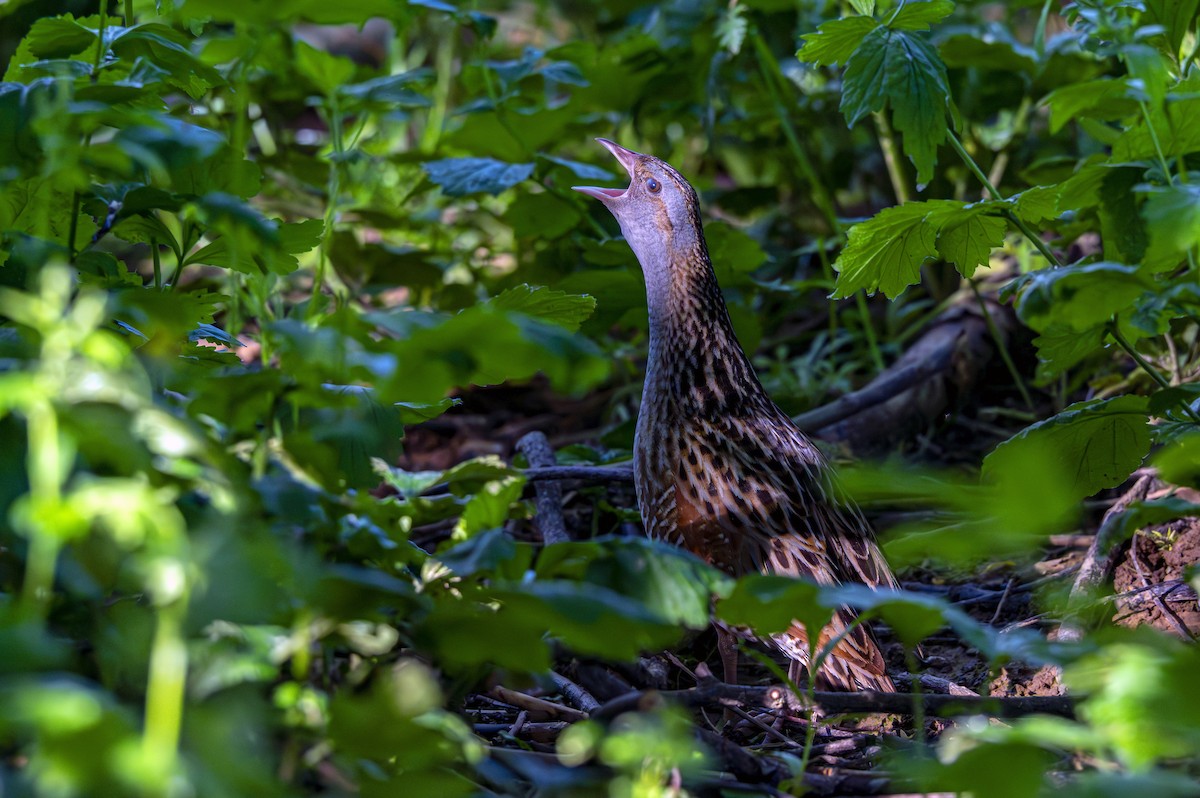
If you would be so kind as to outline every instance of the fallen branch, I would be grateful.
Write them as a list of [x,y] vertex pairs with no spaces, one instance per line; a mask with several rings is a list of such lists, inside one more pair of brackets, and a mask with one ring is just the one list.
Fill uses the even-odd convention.
[[594,483],[633,483],[633,464],[626,463],[612,466],[557,466],[528,468],[522,472],[526,479],[532,482],[548,480],[576,480]]
[[[541,480],[535,483],[536,505],[536,523],[544,544],[549,544],[569,541],[562,510],[562,488],[558,481]],[[539,431],[533,431],[523,436],[516,444],[517,450],[524,454],[530,465],[535,468],[553,468],[556,464],[555,454],[545,435]]]
[[1080,614],[1085,606],[1092,603],[1092,598],[1102,585],[1111,579],[1124,539],[1120,536],[1121,522],[1124,512],[1132,502],[1145,500],[1154,484],[1156,477],[1151,474],[1143,474],[1134,485],[1109,508],[1104,516],[1100,527],[1089,547],[1069,595],[1068,608],[1071,621],[1062,625],[1057,632],[1057,640],[1071,642],[1080,640],[1084,631]]
[[589,714],[600,708],[600,702],[582,687],[559,673],[552,671],[551,676],[564,699],[579,710]]
[[[916,701],[929,713],[941,715],[981,714],[999,718],[1019,717],[1032,714],[1046,714],[1074,717],[1076,699],[1063,696],[993,697],[936,694],[884,693],[871,691],[849,692],[831,692],[819,691],[813,694],[817,704],[826,714],[863,713],[911,715]],[[783,686],[775,685],[763,687],[743,686],[714,683],[677,691],[638,691],[610,700],[590,715],[595,719],[611,719],[625,712],[646,709],[664,702],[691,708],[702,707],[747,706],[801,710],[805,708],[803,702]]]
[[585,719],[589,716],[580,710],[532,696],[500,686],[495,686],[488,694],[493,698],[517,708],[522,709],[539,716],[570,721],[576,721]]

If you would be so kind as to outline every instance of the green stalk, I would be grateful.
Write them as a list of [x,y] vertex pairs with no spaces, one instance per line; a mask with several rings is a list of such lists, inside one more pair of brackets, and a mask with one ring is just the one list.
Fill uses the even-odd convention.
[[841,231],[833,200],[819,179],[810,159],[789,117],[779,83],[785,83],[778,62],[758,32],[754,29],[749,36],[753,42],[759,68],[789,148],[803,175],[810,185],[813,201],[827,221],[833,234],[840,235]]
[[912,199],[902,169],[894,133],[885,115],[881,112],[873,112],[872,116],[876,126],[879,143],[896,199],[899,204],[906,204]]
[[[1120,331],[1118,322],[1115,317],[1108,325],[1108,333],[1118,345],[1134,360],[1136,364],[1156,382],[1163,390],[1171,387],[1169,381],[1141,356]],[[1200,423],[1200,416],[1191,407],[1185,399],[1179,399],[1178,404],[1187,416],[1195,423]]]
[[[32,404],[27,414],[29,499],[36,519],[56,510],[61,502],[62,453],[60,445],[57,415],[54,406],[46,400]],[[52,594],[57,558],[61,547],[58,531],[35,519],[26,529],[29,539],[21,601],[23,615],[43,620]]]
[[75,244],[78,228],[78,220],[80,212],[81,197],[79,191],[75,190],[73,194],[72,208],[68,234],[67,247],[69,255],[69,261],[73,263],[77,255]]
[[868,305],[863,291],[856,291],[854,295],[857,309],[864,334],[873,363],[878,372],[882,372],[885,367],[884,361],[879,347],[871,320]]
[[154,285],[155,289],[161,289],[162,285],[162,280],[161,257],[159,246],[156,237],[151,237],[150,243],[153,263]]
[[93,64],[92,80],[95,81],[98,75],[103,55],[106,49],[104,42],[104,38],[107,21],[107,8],[109,0],[101,0],[99,4],[99,21],[97,35],[96,51]]
[[144,725],[143,749],[148,761],[159,767],[167,779],[172,774],[176,761],[182,723],[188,658],[186,644],[182,634],[182,621],[187,609],[186,597],[181,597],[157,609],[154,637],[150,654]]
[[124,22],[126,27],[132,26],[134,23],[133,0],[124,0]]
[[1002,359],[1026,405],[1030,410],[1034,409],[1034,404],[1022,378],[1002,339],[998,328],[974,279],[968,279],[967,281],[983,314],[986,326],[993,340]]
[[340,174],[344,145],[340,107],[335,93],[328,97],[326,110],[329,118],[330,142],[333,153],[331,158],[327,186],[327,198],[324,216],[324,225],[307,317],[311,319],[315,316],[318,305],[318,298],[324,284],[333,229],[337,214],[338,197],[340,196]]

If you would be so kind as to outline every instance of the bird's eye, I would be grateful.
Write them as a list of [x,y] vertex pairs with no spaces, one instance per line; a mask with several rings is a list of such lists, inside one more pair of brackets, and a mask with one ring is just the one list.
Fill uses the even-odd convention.
[[646,184],[647,189],[652,193],[659,193],[662,187],[660,183],[655,179],[651,177],[647,179]]

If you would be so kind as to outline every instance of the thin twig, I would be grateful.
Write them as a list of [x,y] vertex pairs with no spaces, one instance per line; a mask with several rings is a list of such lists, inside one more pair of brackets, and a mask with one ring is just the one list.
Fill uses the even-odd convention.
[[[1151,597],[1154,604],[1182,637],[1187,640],[1195,640],[1195,636],[1174,610],[1168,607],[1162,596],[1155,592],[1151,591]],[[1140,581],[1145,588],[1149,588],[1151,583],[1140,559],[1138,551],[1138,535],[1135,536],[1130,545],[1130,557]]]

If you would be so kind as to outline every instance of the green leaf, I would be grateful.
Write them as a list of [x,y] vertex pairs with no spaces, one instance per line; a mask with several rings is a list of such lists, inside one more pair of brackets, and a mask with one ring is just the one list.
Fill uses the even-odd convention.
[[1002,245],[1007,228],[1007,222],[1002,218],[979,213],[970,215],[963,221],[957,224],[948,224],[939,230],[936,245],[938,252],[948,261],[954,264],[961,275],[970,279],[978,265],[987,265],[993,248]]
[[1138,468],[1149,451],[1148,400],[1139,396],[1123,396],[1117,398],[1086,401],[1073,404],[1055,416],[1032,425],[998,446],[984,459],[983,474],[990,478],[1014,465],[1028,450],[1034,450],[1060,464],[1071,479],[1069,490],[1073,496],[1082,499],[1106,488],[1116,487]]
[[60,17],[53,17],[37,19],[26,34],[26,40],[33,55],[43,59],[52,59],[63,58],[81,53],[93,45],[97,39],[97,33],[74,19],[69,13]]
[[1173,59],[1179,59],[1180,48],[1187,34],[1194,26],[1200,6],[1200,0],[1148,0],[1145,4],[1145,15],[1144,19],[1147,24],[1158,24],[1165,28],[1166,54]]
[[476,193],[498,194],[529,178],[533,174],[534,163],[511,164],[488,158],[466,157],[427,162],[421,165],[432,182],[440,186],[447,196],[463,196]]
[[551,240],[562,236],[576,228],[583,218],[577,206],[550,192],[543,192],[537,194],[521,193],[512,203],[504,215],[504,221],[512,227],[515,235],[521,238],[532,238]]
[[923,0],[917,1],[911,0],[902,5],[894,17],[887,22],[892,29],[920,30],[925,31],[932,24],[940,21],[953,12],[955,8],[954,0]]
[[295,63],[298,72],[309,79],[325,96],[331,96],[340,91],[343,85],[348,84],[354,75],[356,67],[350,59],[332,54],[309,44],[298,38],[295,42]]
[[553,290],[544,286],[531,286],[523,284],[506,290],[489,301],[489,305],[498,309],[520,313],[559,325],[573,332],[594,312],[596,304],[594,297]]
[[1052,321],[1033,342],[1037,350],[1039,362],[1038,375],[1040,381],[1044,382],[1077,364],[1087,357],[1100,350],[1103,345],[1105,334],[1104,326],[1100,325],[1081,331],[1074,330],[1071,326]]
[[1018,315],[1022,321],[1036,331],[1045,332],[1053,327],[1081,332],[1090,330],[1109,321],[1114,315],[1130,308],[1135,299],[1152,286],[1136,266],[1106,262],[1094,263],[1042,270],[1028,274],[1022,280],[1016,306]]
[[1148,189],[1149,197],[1141,208],[1142,216],[1146,221],[1150,239],[1146,254],[1147,260],[1160,261],[1173,266],[1186,259],[1186,253],[1200,242],[1200,184],[1183,184]]
[[600,586],[637,601],[663,620],[695,629],[706,628],[709,622],[712,596],[726,594],[732,587],[732,579],[676,547],[642,538],[610,538],[555,544],[544,548],[536,566],[539,579],[569,578]]
[[684,630],[679,624],[665,621],[640,603],[598,585],[555,581],[534,581],[520,589],[489,590],[490,596],[502,606],[501,615],[519,616],[522,622],[544,630],[579,654],[619,660],[630,660],[647,651],[657,651],[677,641]]
[[[731,625],[752,627],[758,634],[767,635],[783,633],[797,620],[806,630],[822,629],[829,624],[837,604],[823,600],[823,588],[812,582],[780,576],[751,575],[739,579],[732,592],[717,603],[717,616]],[[810,641],[814,643],[818,637],[814,635]]]
[[893,112],[893,123],[896,129],[903,134],[903,149],[916,168],[918,184],[925,184],[932,180],[938,146],[944,141],[947,133],[946,120],[947,103],[950,95],[945,68],[935,48],[925,40],[898,31],[891,38],[884,68],[888,76],[888,94]]
[[873,14],[875,9],[876,0],[850,0],[851,6],[861,15],[869,16]]
[[841,109],[851,127],[869,113],[883,110],[886,103],[891,105],[895,128],[902,133],[904,150],[917,169],[918,184],[928,183],[933,177],[937,146],[945,140],[949,91],[945,67],[935,48],[923,39],[910,32],[879,27],[866,35],[847,61],[843,82]]
[[163,70],[166,82],[182,90],[194,99],[200,98],[210,89],[216,86],[224,85],[225,81],[218,71],[192,54],[189,48],[190,38],[160,23],[146,23],[122,30],[111,42],[112,51],[123,59],[133,62],[141,57]]
[[866,37],[881,25],[869,16],[852,16],[844,18],[828,21],[820,25],[815,33],[806,34],[802,37],[805,44],[796,54],[798,59],[820,66],[834,66],[847,61]]
[[925,262],[941,258],[953,263],[964,276],[972,274],[977,266],[987,263],[992,248],[1002,243],[1006,227],[1004,220],[986,215],[996,207],[995,203],[966,204],[948,200],[933,200],[922,202],[912,202],[886,209],[874,217],[851,228],[847,245],[833,266],[839,273],[833,298],[843,298],[862,288],[870,294],[881,288],[891,299],[920,279],[920,268]]
[[[1151,462],[1163,479],[1172,484],[1200,488],[1200,432],[1194,432],[1175,439],[1156,452]],[[1190,514],[1195,514],[1196,507]]]
[[888,76],[885,70],[889,55],[889,47],[895,33],[880,25],[867,33],[846,61],[840,109],[851,127],[870,113],[882,110],[888,99]]
[[580,178],[588,180],[609,181],[615,179],[612,172],[600,167],[543,153],[538,153],[538,158],[567,169]]
[[408,87],[412,84],[424,79],[428,73],[422,70],[412,70],[401,74],[383,76],[358,83],[339,85],[335,90],[342,96],[365,105],[382,106],[386,108],[417,108],[431,106],[431,100]]
[[1138,106],[1131,93],[1128,81],[1123,78],[1102,77],[1094,80],[1078,83],[1070,83],[1050,93],[1042,102],[1050,108],[1050,131],[1056,134],[1064,125],[1080,116],[1103,120],[1119,119],[1136,111]]
[[511,505],[520,499],[525,483],[524,476],[511,476],[503,479],[485,483],[479,491],[469,499],[455,528],[452,539],[459,542],[486,530],[501,528],[509,518]]
[[847,244],[833,266],[839,274],[833,298],[846,298],[861,288],[871,295],[881,288],[889,298],[895,298],[907,287],[919,281],[921,265],[936,258],[937,230],[923,222],[929,211],[924,203],[909,203],[884,210],[868,221],[861,222],[850,229]]

